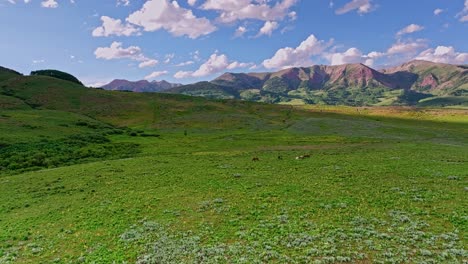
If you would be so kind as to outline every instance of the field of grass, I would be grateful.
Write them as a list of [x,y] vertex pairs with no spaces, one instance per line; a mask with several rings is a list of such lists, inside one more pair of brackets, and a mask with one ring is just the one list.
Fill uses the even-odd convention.
[[[468,222],[468,109],[369,108],[270,105],[233,101],[210,101],[205,99],[170,95],[150,95],[94,90],[75,87],[68,91],[60,87],[61,81],[44,88],[38,84],[49,77],[36,77],[7,84],[2,91],[0,115],[0,158],[0,263],[333,263],[463,263],[467,261]],[[10,166],[9,157],[22,166]]]

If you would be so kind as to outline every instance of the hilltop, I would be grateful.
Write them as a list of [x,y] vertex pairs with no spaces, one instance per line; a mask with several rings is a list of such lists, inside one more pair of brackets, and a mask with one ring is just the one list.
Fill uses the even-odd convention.
[[47,76],[55,78],[72,82],[76,84],[83,85],[81,81],[80,81],[74,76],[68,73],[62,71],[54,70],[48,69],[50,70],[43,70],[33,71],[29,74],[32,76]]

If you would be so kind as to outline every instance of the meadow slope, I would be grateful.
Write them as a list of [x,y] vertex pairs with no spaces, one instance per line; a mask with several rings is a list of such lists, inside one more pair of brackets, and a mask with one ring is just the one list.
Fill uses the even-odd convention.
[[468,210],[466,199],[468,188],[468,110],[458,109],[317,107],[298,107],[160,94],[139,94],[88,89],[68,82],[41,76],[11,78],[0,82],[0,155],[2,159],[0,178],[0,263],[135,263],[335,263],[340,262],[359,263],[462,263],[467,260]]

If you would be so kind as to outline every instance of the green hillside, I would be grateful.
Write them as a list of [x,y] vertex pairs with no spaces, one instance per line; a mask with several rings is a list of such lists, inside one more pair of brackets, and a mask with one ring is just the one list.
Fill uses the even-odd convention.
[[0,66],[0,82],[1,82],[8,79],[16,77],[21,76],[21,74],[13,70],[6,68]]
[[83,84],[74,76],[68,73],[56,70],[40,70],[36,71],[32,71],[30,75],[33,76],[47,76],[64,80],[68,81],[81,85]]
[[[45,76],[19,76],[14,74],[0,82],[0,263],[461,263],[467,259],[468,215],[466,196],[468,181],[468,110],[441,108],[310,106],[277,105],[233,100],[217,100],[174,94],[143,94],[92,89],[67,81]],[[229,95],[234,91],[204,83],[206,91],[221,88]],[[397,100],[404,94],[392,91],[387,97]],[[255,89],[249,89],[250,96],[257,96]]]

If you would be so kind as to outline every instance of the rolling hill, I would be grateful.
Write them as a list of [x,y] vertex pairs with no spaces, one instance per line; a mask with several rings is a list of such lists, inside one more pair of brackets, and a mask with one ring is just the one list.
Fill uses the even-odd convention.
[[74,76],[68,73],[62,71],[54,70],[48,69],[50,70],[43,70],[33,71],[29,74],[32,76],[47,76],[72,82],[81,85],[83,85],[84,84],[80,81]]
[[[461,96],[454,104],[468,105],[468,68],[464,66],[435,63],[424,61],[411,61],[398,67],[378,71],[362,64],[351,64],[335,66],[316,65],[311,67],[292,68],[270,73],[226,73],[210,82],[201,82],[163,91],[167,93],[178,93],[215,98],[233,98],[254,101],[273,103],[301,102],[305,104],[358,105],[417,105],[420,100],[431,97],[448,97]],[[450,104],[451,100],[444,100]]]

